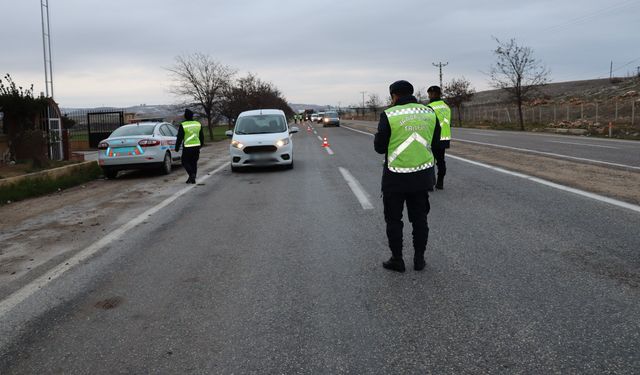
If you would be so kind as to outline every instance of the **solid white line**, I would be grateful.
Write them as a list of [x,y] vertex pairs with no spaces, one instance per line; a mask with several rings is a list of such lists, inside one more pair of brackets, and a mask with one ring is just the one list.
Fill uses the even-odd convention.
[[[85,261],[106,246],[116,240],[130,230],[143,222],[151,216],[197,186],[198,185],[194,184],[180,190],[153,207],[144,212],[91,245],[36,279],[15,292],[0,302],[0,318],[4,316],[19,304],[52,281],[58,278],[77,265]],[[200,178],[198,182],[203,182],[229,165],[229,162],[224,164]]]
[[367,193],[356,179],[351,174],[346,168],[339,167],[340,172],[350,188],[360,203],[363,209],[368,210],[374,208],[369,199],[369,195]]
[[577,145],[593,147],[605,148],[614,149],[620,149],[617,147],[607,146],[597,145],[582,143],[573,142],[553,141],[552,140],[547,142],[553,143],[566,144]]
[[374,134],[367,132],[363,131],[348,127],[343,125],[342,128],[346,129],[363,134],[371,136],[374,136]]
[[569,192],[585,197],[616,206],[624,208],[640,213],[640,206],[592,193],[562,185],[549,181],[543,179],[493,166],[474,161],[449,154],[448,157],[475,165],[502,173],[521,178],[557,189]]
[[333,150],[329,147],[325,147],[326,150],[329,155],[333,155],[334,154]]
[[470,134],[482,136],[486,136],[493,137],[499,136],[496,134],[491,134],[479,133],[478,133],[471,132],[467,134]]
[[574,160],[586,161],[593,163],[621,167],[631,169],[640,170],[640,167],[623,164],[608,162],[597,160],[583,158],[570,156],[566,155],[527,149],[495,144],[460,139],[457,138],[453,141],[458,141],[463,142],[483,145],[514,150],[520,151],[524,151],[532,153],[551,156]]

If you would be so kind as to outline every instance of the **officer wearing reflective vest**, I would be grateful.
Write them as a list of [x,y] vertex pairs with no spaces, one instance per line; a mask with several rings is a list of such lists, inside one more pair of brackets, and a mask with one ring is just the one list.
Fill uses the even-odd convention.
[[432,144],[432,150],[436,161],[437,171],[437,180],[435,186],[436,189],[442,190],[443,188],[444,178],[446,173],[445,150],[450,147],[451,133],[451,109],[441,98],[441,88],[438,86],[430,86],[427,91],[430,101],[428,105],[431,108],[435,111],[440,127],[439,132],[437,129]]
[[184,114],[185,121],[180,124],[176,141],[175,150],[177,153],[183,144],[184,146],[181,159],[183,167],[188,174],[187,184],[196,184],[197,164],[199,159],[200,149],[203,145],[204,136],[202,126],[199,122],[193,120],[193,112],[186,108]]
[[392,256],[388,261],[383,262],[383,268],[400,272],[406,271],[403,256],[403,210],[406,202],[409,220],[413,225],[414,269],[418,271],[423,270],[426,264],[424,258],[429,232],[427,217],[430,209],[428,191],[434,185],[434,158],[430,146],[437,126],[436,115],[432,109],[419,103],[413,95],[413,87],[409,82],[403,80],[392,83],[389,88],[393,105],[381,114],[374,142],[375,151],[385,155],[382,182],[383,203],[387,237]]

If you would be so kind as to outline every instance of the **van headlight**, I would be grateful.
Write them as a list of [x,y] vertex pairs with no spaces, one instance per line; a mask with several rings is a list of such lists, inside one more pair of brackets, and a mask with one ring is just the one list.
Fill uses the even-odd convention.
[[280,148],[288,144],[289,144],[290,141],[289,138],[285,138],[277,141],[276,144],[277,147]]
[[233,140],[231,143],[232,146],[239,149],[241,149],[245,146],[242,143],[236,140]]

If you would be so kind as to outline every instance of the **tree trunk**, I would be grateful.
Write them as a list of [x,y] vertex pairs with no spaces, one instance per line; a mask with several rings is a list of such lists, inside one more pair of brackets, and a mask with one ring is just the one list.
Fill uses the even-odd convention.
[[459,106],[458,109],[458,127],[461,127],[462,125],[462,106]]
[[211,122],[211,115],[209,114],[207,114],[207,126],[209,130],[209,138],[212,143],[213,141],[213,130]]
[[520,128],[523,132],[525,130],[524,125],[522,109],[522,102],[519,100],[517,104],[518,110],[518,117]]

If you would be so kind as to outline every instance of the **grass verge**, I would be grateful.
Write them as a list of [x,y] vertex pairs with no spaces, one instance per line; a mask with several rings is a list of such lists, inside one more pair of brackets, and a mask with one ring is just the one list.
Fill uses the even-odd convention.
[[82,184],[95,179],[102,175],[102,171],[97,163],[90,163],[74,170],[73,174],[54,178],[48,177],[41,177],[23,180],[16,183],[4,186],[0,186],[0,205],[26,199],[31,197],[40,196]]

